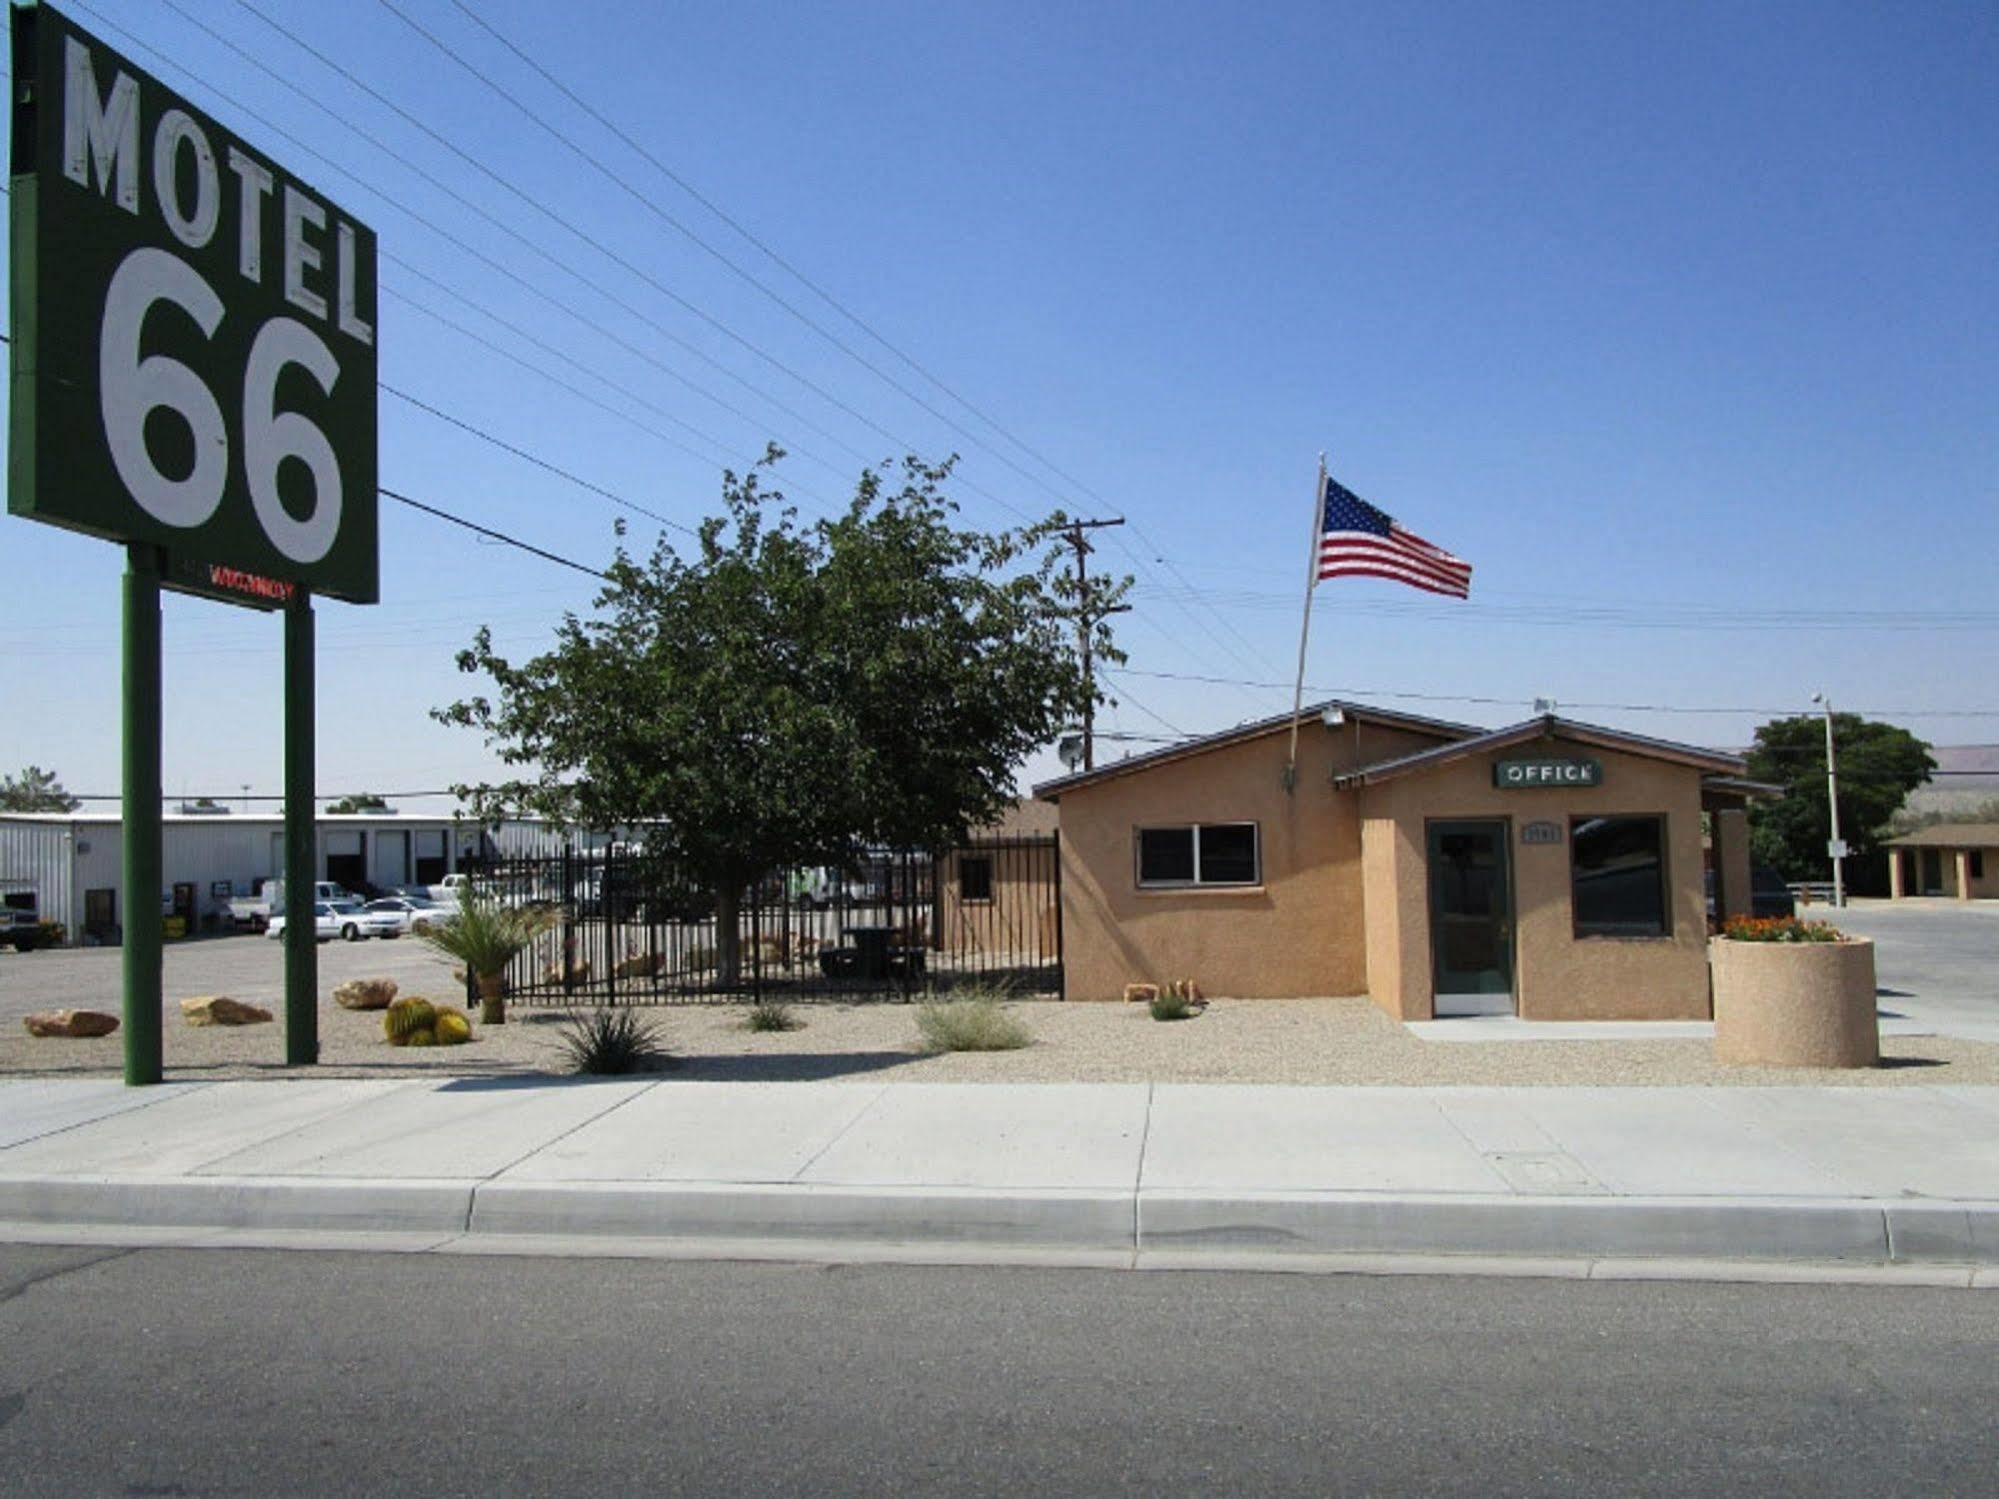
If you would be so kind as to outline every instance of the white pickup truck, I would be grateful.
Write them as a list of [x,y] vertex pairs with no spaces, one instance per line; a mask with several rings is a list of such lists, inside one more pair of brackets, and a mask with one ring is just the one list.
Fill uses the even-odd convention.
[[[276,879],[260,879],[253,884],[253,893],[249,896],[230,900],[227,907],[232,921],[237,926],[248,926],[259,932],[267,930],[273,916],[282,914],[285,908],[284,881]],[[314,902],[350,901],[356,898],[337,882],[321,881],[313,886]]]

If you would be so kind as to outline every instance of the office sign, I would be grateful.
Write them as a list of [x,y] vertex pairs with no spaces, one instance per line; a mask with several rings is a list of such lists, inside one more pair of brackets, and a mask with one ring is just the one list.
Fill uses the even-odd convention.
[[1603,782],[1602,764],[1594,758],[1537,758],[1496,761],[1493,768],[1493,784],[1500,789],[1570,788],[1599,786]]
[[[13,324],[8,505],[10,512],[114,540],[152,543],[202,566],[368,604],[377,600],[376,244],[369,228],[57,11],[43,4],[14,9],[11,227]],[[269,593],[223,585],[217,596],[269,603]]]

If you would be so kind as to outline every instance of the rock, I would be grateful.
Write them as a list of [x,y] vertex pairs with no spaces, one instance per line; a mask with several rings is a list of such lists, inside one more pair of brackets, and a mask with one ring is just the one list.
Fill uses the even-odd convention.
[[341,1007],[359,1011],[385,1010],[397,995],[398,987],[396,980],[386,978],[353,980],[337,985],[331,993],[335,1003]]
[[543,983],[567,987],[586,983],[591,979],[592,965],[588,959],[581,959],[565,967],[560,962],[552,961],[544,966]]
[[119,1018],[108,1013],[88,1010],[59,1009],[32,1013],[24,1017],[24,1023],[31,1036],[49,1038],[92,1038],[110,1035],[120,1024]]
[[1161,989],[1157,984],[1145,983],[1133,983],[1125,985],[1124,998],[1126,1002],[1150,1003],[1158,998]]
[[184,1020],[191,1026],[237,1026],[269,1022],[273,1019],[272,1012],[265,1008],[241,1002],[225,996],[201,996],[180,1001]]
[[614,965],[613,976],[619,978],[651,977],[664,963],[664,954],[633,953]]

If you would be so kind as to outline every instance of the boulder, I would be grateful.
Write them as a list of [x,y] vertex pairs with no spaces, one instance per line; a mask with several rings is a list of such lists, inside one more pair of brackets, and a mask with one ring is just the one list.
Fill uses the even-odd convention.
[[640,978],[652,976],[665,962],[664,954],[633,953],[617,963],[613,969],[613,976],[619,978]]
[[32,1013],[24,1017],[25,1026],[31,1036],[50,1038],[92,1038],[110,1035],[121,1024],[117,1016],[100,1011],[59,1009]]
[[359,1011],[385,1010],[396,997],[398,990],[397,981],[387,978],[351,980],[337,985],[331,993],[335,1003],[341,1007]]
[[1130,983],[1125,986],[1124,995],[1125,1002],[1150,1003],[1159,997],[1160,986],[1152,983]]
[[225,996],[201,996],[180,1001],[183,1018],[191,1026],[237,1026],[269,1022],[273,1019],[272,1012],[265,1008],[241,1002]]

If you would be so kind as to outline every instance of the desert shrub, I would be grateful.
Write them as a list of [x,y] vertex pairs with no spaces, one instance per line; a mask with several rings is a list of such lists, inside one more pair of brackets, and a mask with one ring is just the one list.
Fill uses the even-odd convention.
[[1171,987],[1163,987],[1149,1002],[1149,1009],[1152,1019],[1159,1021],[1171,1021],[1191,1018],[1196,1012],[1195,1003],[1186,993]]
[[993,996],[984,995],[923,1003],[917,1013],[917,1025],[924,1049],[931,1052],[990,1051],[1018,1049],[1031,1045],[1032,1036],[1023,1022],[1005,1010]]
[[656,1070],[671,1059],[654,1021],[628,1008],[601,1008],[565,1018],[559,1043],[574,1072],[595,1075],[621,1075]]
[[1844,934],[1825,922],[1801,920],[1795,917],[1775,918],[1751,918],[1738,916],[1728,920],[1723,929],[1723,936],[1735,941],[1786,943],[1826,943],[1846,940]]
[[753,1032],[786,1032],[802,1028],[804,1023],[791,1006],[780,1001],[765,999],[752,1004],[745,1019],[745,1028]]

